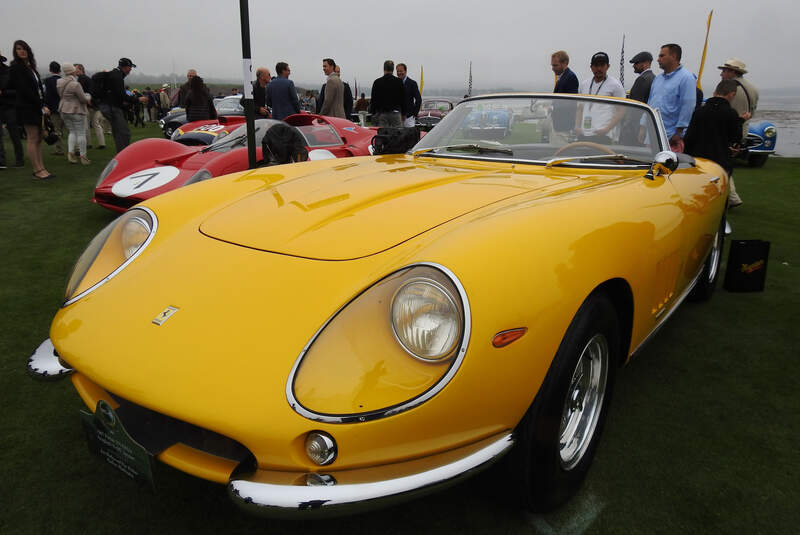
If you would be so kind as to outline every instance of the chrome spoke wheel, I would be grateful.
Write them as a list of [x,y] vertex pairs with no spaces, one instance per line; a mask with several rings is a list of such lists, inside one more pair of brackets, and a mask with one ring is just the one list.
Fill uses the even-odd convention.
[[598,422],[603,404],[609,364],[609,345],[605,336],[599,333],[594,335],[584,347],[573,373],[564,403],[560,427],[559,449],[561,465],[564,470],[571,470],[579,463],[591,442]]

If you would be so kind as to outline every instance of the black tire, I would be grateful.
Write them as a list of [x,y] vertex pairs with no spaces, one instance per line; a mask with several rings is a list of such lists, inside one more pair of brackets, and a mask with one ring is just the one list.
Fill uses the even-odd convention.
[[165,138],[170,139],[171,139],[172,135],[176,129],[180,127],[182,125],[175,123],[168,123],[164,128],[164,134]]
[[769,154],[765,153],[749,153],[748,156],[748,166],[758,168],[762,167],[766,162],[768,158]]
[[[546,377],[534,401],[517,429],[518,444],[515,453],[515,466],[521,479],[521,493],[528,508],[535,512],[547,512],[567,501],[579,488],[592,462],[607,414],[617,368],[620,362],[620,334],[618,315],[611,301],[602,293],[594,293],[584,301],[566,332]],[[581,389],[587,386],[579,377],[588,377],[588,382],[597,377],[597,397]],[[574,440],[562,445],[561,440],[571,435]],[[575,429],[585,429],[581,434]]]
[[712,296],[715,290],[720,271],[724,243],[725,229],[725,213],[723,216],[714,239],[711,251],[710,251],[697,282],[687,298],[691,301],[700,302],[709,300]]

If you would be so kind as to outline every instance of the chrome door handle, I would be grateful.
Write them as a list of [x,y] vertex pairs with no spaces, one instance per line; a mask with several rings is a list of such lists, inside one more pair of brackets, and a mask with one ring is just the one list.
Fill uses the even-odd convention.
[[719,181],[720,180],[720,176],[716,176],[709,179],[709,182],[715,183]]

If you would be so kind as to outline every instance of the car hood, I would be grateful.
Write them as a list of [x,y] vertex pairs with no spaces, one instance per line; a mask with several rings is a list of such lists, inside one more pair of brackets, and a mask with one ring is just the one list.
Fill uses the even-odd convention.
[[364,257],[386,250],[455,218],[510,197],[537,190],[549,195],[555,191],[575,188],[575,177],[553,172],[515,173],[510,164],[470,162],[425,158],[414,159],[401,155],[338,163],[299,177],[276,181],[265,176],[272,185],[245,196],[206,218],[201,225],[200,231],[210,237],[254,249],[320,260],[346,260]]

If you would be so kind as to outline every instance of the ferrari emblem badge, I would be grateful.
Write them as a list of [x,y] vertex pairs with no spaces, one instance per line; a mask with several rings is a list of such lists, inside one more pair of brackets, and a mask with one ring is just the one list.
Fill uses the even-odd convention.
[[151,322],[160,326],[179,310],[177,307],[172,306],[168,306],[168,307],[156,316]]

